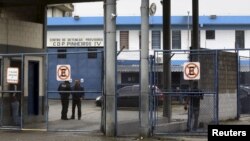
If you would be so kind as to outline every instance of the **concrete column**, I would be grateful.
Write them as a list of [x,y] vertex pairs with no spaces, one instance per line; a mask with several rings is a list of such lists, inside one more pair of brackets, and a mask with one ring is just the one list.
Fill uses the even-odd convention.
[[[12,125],[13,122],[11,114],[11,109],[10,102],[11,104],[9,93],[2,93],[1,98],[2,99],[0,104],[1,104],[2,111],[1,111],[3,115],[2,114],[1,121],[2,119],[1,123],[4,126],[8,126]],[[3,57],[2,61],[3,67],[2,65],[3,69],[2,78],[3,79],[2,84],[2,90],[4,91],[8,91],[9,89],[9,84],[7,82],[7,68],[10,67],[10,58],[8,57]]]
[[149,115],[149,70],[149,59],[148,61],[149,53],[149,0],[142,0],[141,3],[141,53],[140,58],[141,62],[140,73],[141,93],[141,103],[140,101],[141,107],[140,111],[141,110],[140,114],[141,120],[141,127],[140,132],[141,136],[148,137],[150,134]]
[[105,79],[105,93],[104,93],[106,101],[105,102],[106,109],[105,116],[105,130],[106,136],[115,136],[116,134],[116,96],[115,98],[116,90],[116,76],[115,78],[116,70],[115,68],[116,64],[116,0],[106,0],[104,4],[105,18],[105,47]]

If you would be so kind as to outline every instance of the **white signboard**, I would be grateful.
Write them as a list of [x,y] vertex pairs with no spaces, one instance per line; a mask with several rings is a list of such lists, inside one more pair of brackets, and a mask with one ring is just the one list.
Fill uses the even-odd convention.
[[19,73],[19,69],[14,67],[11,67],[7,68],[7,83],[14,84],[18,84]]
[[103,38],[94,37],[84,38],[80,37],[76,38],[67,38],[69,37],[62,38],[58,37],[60,38],[49,38],[48,41],[47,46],[50,47],[102,47],[104,46],[103,39]]
[[187,62],[185,63],[184,64],[183,68],[184,80],[199,80],[200,78],[200,63],[198,62]]
[[57,65],[56,73],[57,77],[57,81],[70,81],[71,79],[71,69],[70,65]]

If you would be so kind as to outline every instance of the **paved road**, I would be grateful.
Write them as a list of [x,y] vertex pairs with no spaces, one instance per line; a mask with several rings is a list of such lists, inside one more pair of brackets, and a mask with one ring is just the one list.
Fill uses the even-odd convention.
[[[80,120],[70,120],[68,121],[60,120],[60,114],[61,106],[59,102],[49,101],[50,108],[48,117],[49,121],[48,123],[50,131],[32,131],[28,130],[24,131],[13,131],[0,130],[0,141],[131,141],[135,140],[152,141],[161,141],[165,140],[170,141],[206,141],[208,136],[182,136],[158,135],[153,137],[149,139],[141,139],[138,134],[134,134],[134,132],[138,133],[139,127],[139,122],[138,118],[139,114],[138,110],[132,109],[134,110],[122,109],[118,111],[118,134],[124,136],[116,138],[106,137],[100,133],[100,117],[101,111],[100,107],[96,107],[93,101],[89,103],[85,102],[83,105],[83,119],[79,121]],[[233,120],[220,123],[222,124],[239,124],[250,125],[250,115],[243,115],[240,120]],[[185,120],[186,116],[186,112],[181,108],[175,107],[174,111],[177,111],[174,116],[180,120],[179,122]],[[63,128],[68,131],[72,128],[72,132],[62,132]],[[79,128],[79,131],[75,130]],[[71,112],[71,110],[68,111]]]
[[145,141],[194,141],[207,141],[206,136],[185,137],[181,136],[178,137],[168,136],[153,137],[148,139],[136,137],[116,137],[118,138],[110,137],[106,137],[102,135],[98,134],[94,134],[88,135],[87,133],[67,132],[48,132],[20,131],[19,132],[15,131],[0,131],[0,141],[140,141],[138,140]]

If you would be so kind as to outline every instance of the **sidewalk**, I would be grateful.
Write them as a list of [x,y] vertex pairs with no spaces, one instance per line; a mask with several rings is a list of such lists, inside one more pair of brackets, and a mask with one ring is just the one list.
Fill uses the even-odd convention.
[[145,138],[133,137],[115,137],[117,138],[111,137],[106,137],[102,135],[94,134],[83,133],[75,132],[54,132],[26,131],[5,131],[1,130],[0,133],[0,141],[141,141],[169,141],[206,141],[208,137],[204,136],[191,136],[187,137],[179,136],[159,136],[146,139]]
[[[141,141],[192,141],[207,141],[207,136],[195,136],[165,135],[156,135],[148,139],[137,137],[127,136],[129,137],[115,137],[117,138],[111,137],[106,137],[100,133],[80,132],[59,132],[39,131],[26,131],[0,130],[0,141]],[[223,122],[219,123],[221,124],[238,125],[250,125],[250,116],[248,115],[243,115],[241,119],[236,121],[237,120],[231,120]]]

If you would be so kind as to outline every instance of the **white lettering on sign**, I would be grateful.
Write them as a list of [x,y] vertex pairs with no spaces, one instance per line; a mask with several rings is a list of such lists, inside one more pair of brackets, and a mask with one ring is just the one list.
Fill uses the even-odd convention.
[[198,62],[186,62],[188,63],[184,63],[183,69],[184,79],[185,80],[199,80],[200,78],[200,63]]
[[70,65],[57,65],[57,70],[56,71],[57,77],[57,81],[70,81],[71,79],[71,69]]
[[47,46],[50,47],[100,47],[104,45],[103,42],[103,38],[49,38]]
[[7,68],[7,83],[14,84],[18,84],[19,74],[19,69],[14,67],[11,67]]

